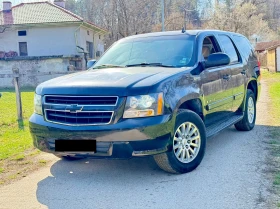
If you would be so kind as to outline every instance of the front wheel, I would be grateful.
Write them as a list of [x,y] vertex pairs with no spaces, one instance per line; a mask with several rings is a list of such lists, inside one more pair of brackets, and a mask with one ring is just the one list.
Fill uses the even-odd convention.
[[249,131],[253,129],[255,125],[256,117],[256,101],[255,96],[252,90],[248,89],[247,91],[245,103],[245,109],[244,116],[242,120],[235,124],[235,128],[239,131]]
[[179,110],[176,117],[176,122],[174,135],[172,141],[172,151],[153,156],[159,167],[164,170],[171,173],[186,173],[191,171],[195,169],[201,162],[204,156],[206,145],[206,133],[204,124],[201,118],[197,114],[192,111],[188,110]]

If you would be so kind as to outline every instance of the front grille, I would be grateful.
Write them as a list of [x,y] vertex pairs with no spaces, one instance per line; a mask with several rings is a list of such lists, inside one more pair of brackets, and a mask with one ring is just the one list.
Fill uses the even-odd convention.
[[117,102],[118,98],[117,96],[45,96],[45,103],[50,104],[68,104],[87,105],[98,106],[102,106],[106,105],[107,106],[115,106]]
[[102,111],[78,112],[74,113],[62,111],[52,110],[45,110],[45,114],[46,120],[51,122],[69,125],[102,125],[109,124],[111,121],[113,115],[113,111]]

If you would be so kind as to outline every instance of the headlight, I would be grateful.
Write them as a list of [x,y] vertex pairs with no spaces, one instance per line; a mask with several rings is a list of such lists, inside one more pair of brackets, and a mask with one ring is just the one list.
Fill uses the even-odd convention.
[[41,95],[39,95],[35,94],[34,99],[34,111],[36,114],[43,115],[42,110],[42,99]]
[[151,94],[147,95],[135,96],[127,97],[127,99],[125,109],[123,116],[123,118],[128,118],[147,117],[151,116],[162,115],[163,113],[164,102],[163,99],[163,95],[162,93],[159,93],[155,94]]

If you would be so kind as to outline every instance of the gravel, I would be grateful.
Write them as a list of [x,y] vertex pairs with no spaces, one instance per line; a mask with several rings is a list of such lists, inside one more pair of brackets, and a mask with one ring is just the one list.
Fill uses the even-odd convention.
[[266,176],[266,169],[265,158],[268,153],[266,139],[268,119],[266,108],[267,99],[267,88],[263,86],[261,98],[258,104],[257,121],[255,129],[250,132],[237,132],[233,126],[227,129],[208,141],[206,155],[200,166],[193,172],[182,175],[175,175],[166,173],[160,170],[151,157],[141,158],[136,158],[129,160],[95,160],[63,161],[51,155],[52,163],[20,180],[9,185],[0,187],[0,208],[16,209],[47,208],[53,209],[88,208],[109,209],[130,208],[145,208],[162,209],[166,208],[211,209],[248,209],[269,208],[269,188],[271,184]]

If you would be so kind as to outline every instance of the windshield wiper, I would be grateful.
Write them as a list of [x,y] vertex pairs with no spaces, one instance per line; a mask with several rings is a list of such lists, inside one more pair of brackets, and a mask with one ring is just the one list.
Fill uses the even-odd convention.
[[130,67],[141,66],[157,66],[164,67],[173,68],[176,66],[168,65],[164,65],[161,63],[138,63],[140,64],[136,64],[126,65],[126,67]]
[[114,68],[123,68],[127,66],[118,65],[110,64],[105,64],[91,68],[94,69],[109,68],[113,67]]

